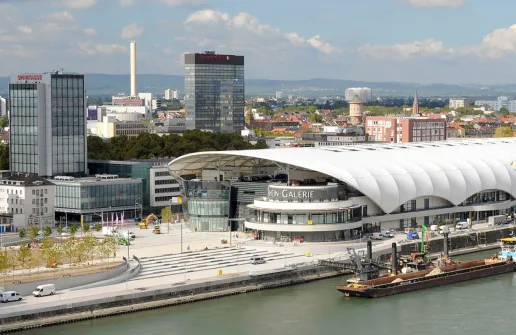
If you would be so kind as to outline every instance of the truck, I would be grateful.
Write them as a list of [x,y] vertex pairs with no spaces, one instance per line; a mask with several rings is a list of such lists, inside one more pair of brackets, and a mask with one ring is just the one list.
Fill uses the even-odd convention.
[[494,215],[496,216],[492,216],[488,217],[488,226],[499,225],[503,224],[507,222],[507,216],[505,215]]
[[414,240],[419,239],[419,237],[418,233],[414,231],[415,232],[408,232],[407,235],[407,239],[410,240]]

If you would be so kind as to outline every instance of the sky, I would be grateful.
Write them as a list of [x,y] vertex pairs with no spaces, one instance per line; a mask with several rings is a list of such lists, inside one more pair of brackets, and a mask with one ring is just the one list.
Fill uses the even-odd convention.
[[496,84],[516,82],[516,0],[321,0],[317,1],[307,0],[0,0],[0,77],[17,73],[44,72],[61,69],[68,72],[128,74],[129,70],[129,42],[133,39],[137,41],[138,74],[184,74],[183,53],[213,50],[221,54],[245,55],[245,73],[247,78],[288,80],[295,79],[326,78],[368,81],[393,81],[419,83],[455,83]]

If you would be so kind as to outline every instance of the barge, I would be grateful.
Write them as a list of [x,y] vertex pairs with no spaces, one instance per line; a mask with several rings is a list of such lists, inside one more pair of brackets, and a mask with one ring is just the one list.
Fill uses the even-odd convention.
[[478,260],[447,265],[439,268],[430,269],[404,274],[397,275],[338,286],[336,289],[348,296],[376,298],[438,286],[476,279],[480,278],[508,273],[515,271],[515,263],[510,259],[503,261],[496,258],[492,259]]

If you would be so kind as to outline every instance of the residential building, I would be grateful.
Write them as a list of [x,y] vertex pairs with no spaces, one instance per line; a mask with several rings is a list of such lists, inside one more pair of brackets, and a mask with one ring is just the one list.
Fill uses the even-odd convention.
[[281,91],[276,91],[275,96],[276,100],[278,100],[282,99],[283,92]]
[[54,227],[55,212],[54,205],[56,190],[55,185],[45,179],[34,174],[15,173],[0,179],[0,216],[0,232],[11,231],[18,231],[22,228],[32,225],[39,227],[49,226]]
[[57,176],[49,180],[56,185],[55,206],[55,210],[60,220],[67,223],[72,221],[79,222],[81,215],[84,216],[84,221],[86,222],[100,219],[102,213],[123,213],[126,218],[134,217],[140,207],[142,196],[142,180],[137,178],[121,178],[117,175],[109,175],[103,174],[92,177],[78,178],[66,176]]
[[308,133],[304,132],[299,134],[300,138],[296,138],[296,142],[303,145],[298,145],[301,147],[306,147],[310,146],[315,147],[330,147],[345,146],[365,144],[370,144],[374,143],[374,137],[365,134],[363,127],[352,127],[342,128],[338,127],[335,131],[330,132],[312,133]]
[[486,105],[490,107],[495,111],[500,111],[501,108],[506,108],[511,112],[516,112],[516,100],[509,99],[509,97],[505,96],[501,96],[494,100],[476,100],[474,104],[476,106],[482,106]]
[[185,54],[185,92],[186,124],[188,129],[198,129],[216,132],[235,132],[244,129],[244,56],[226,55],[215,54],[215,52],[204,52],[206,53]]
[[470,101],[466,99],[462,98],[458,99],[450,99],[449,102],[449,107],[450,109],[465,108],[470,108],[471,106]]
[[373,117],[366,117],[365,126],[367,134],[373,136],[377,142],[402,143],[428,141],[439,141],[446,140],[446,119],[430,119],[422,117],[392,117],[377,116]]
[[39,74],[20,74],[11,76],[9,87],[10,123],[10,150],[9,155],[10,171],[15,172],[30,173],[45,177],[60,175],[70,175],[79,176],[87,174],[86,108],[86,99],[84,81],[84,75],[58,72]]
[[178,90],[166,89],[165,92],[164,99],[167,100],[178,100],[180,99],[180,95]]
[[150,124],[147,122],[118,121],[114,116],[104,116],[101,122],[97,122],[97,131],[96,135],[102,138],[111,138],[116,136],[125,135],[129,137],[136,137],[142,133],[150,133]]
[[7,106],[7,100],[4,98],[0,96],[0,116],[6,116],[8,115]]
[[360,100],[364,101],[362,102],[367,102],[372,100],[372,92],[371,88],[364,87],[358,88],[347,88],[345,91],[345,100],[349,102],[350,101],[356,97],[354,96],[358,96]]
[[[171,158],[165,158],[163,159],[135,160],[131,161],[90,160],[88,164],[91,173],[100,174],[115,174],[121,177],[128,178],[139,178],[142,182],[142,195],[138,202],[143,203],[143,212],[150,212],[154,211],[159,212],[164,206],[168,205],[171,199],[180,196],[179,183],[168,171],[165,175],[166,167]],[[181,211],[181,206],[175,206],[172,211],[177,212]]]
[[[516,138],[482,140],[440,141],[429,143],[405,143],[334,148],[295,148],[193,153],[175,159],[168,165],[171,173],[184,184],[182,201],[185,223],[198,231],[211,231],[244,230],[255,235],[258,240],[322,242],[357,239],[367,233],[384,229],[394,229],[402,232],[406,229],[441,223],[452,225],[459,221],[486,222],[489,216],[515,213],[516,200],[513,195],[516,188],[516,174],[511,162],[516,161]],[[213,171],[224,170],[230,166],[239,167],[224,176],[224,180],[204,180],[205,170]],[[281,183],[271,182],[269,175],[274,175]]]

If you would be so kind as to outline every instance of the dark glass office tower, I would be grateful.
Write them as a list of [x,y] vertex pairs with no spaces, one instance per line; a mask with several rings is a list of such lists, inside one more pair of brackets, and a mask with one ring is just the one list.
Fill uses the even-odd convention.
[[215,132],[234,132],[244,129],[244,92],[245,88],[244,77],[244,56],[226,55],[220,55],[213,52],[204,52],[206,53],[185,54],[185,92],[186,126],[189,129],[209,130]]
[[60,175],[80,176],[87,175],[86,110],[84,75],[60,73],[56,72],[41,74],[22,74],[12,76],[9,87],[10,115],[10,170],[14,172],[33,173],[45,177]]

